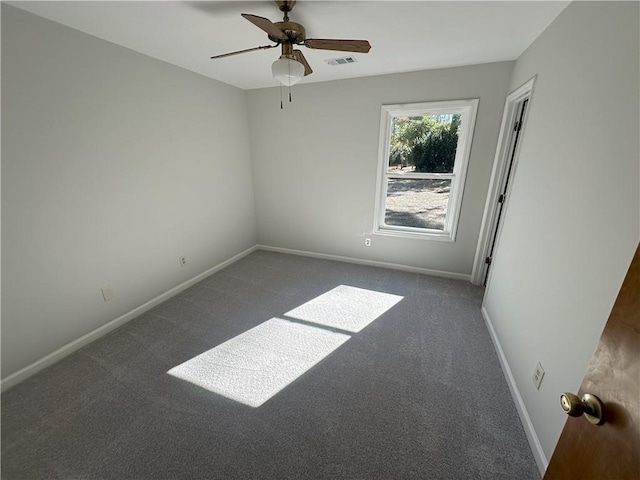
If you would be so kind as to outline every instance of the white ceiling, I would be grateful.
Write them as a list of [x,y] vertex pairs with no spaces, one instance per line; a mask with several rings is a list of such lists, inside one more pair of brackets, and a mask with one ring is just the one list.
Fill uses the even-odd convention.
[[[299,0],[290,14],[291,21],[304,24],[308,38],[368,39],[373,47],[368,54],[354,54],[358,63],[330,67],[324,60],[348,55],[340,52],[301,48],[315,73],[304,79],[305,83],[454,66],[510,60],[517,58],[569,3],[564,1],[443,1],[326,1]],[[240,13],[250,13],[268,18],[274,22],[281,20],[282,14],[272,1],[11,1],[6,3],[131,49],[246,90],[279,85],[271,76],[271,63],[279,57],[278,49],[262,50],[210,61],[210,56],[272,43],[263,31],[241,17]]]

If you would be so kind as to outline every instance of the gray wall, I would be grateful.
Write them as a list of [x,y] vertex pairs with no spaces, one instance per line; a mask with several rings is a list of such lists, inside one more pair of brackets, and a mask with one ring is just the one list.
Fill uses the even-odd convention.
[[[513,62],[481,65],[294,86],[292,103],[285,103],[284,111],[279,109],[280,95],[278,88],[247,91],[250,119],[255,192],[259,226],[259,242],[264,245],[406,265],[470,276],[498,134]],[[479,107],[457,237],[455,243],[421,239],[410,239],[376,235],[368,248],[364,246],[364,235],[370,235],[373,227],[381,104],[480,98]]]
[[[638,2],[576,2],[571,4],[516,62],[510,87],[514,89],[536,74],[537,79],[512,190],[485,300],[485,308],[494,327],[547,458],[551,455],[566,419],[558,404],[559,393],[578,389],[640,238],[639,71]],[[531,377],[537,361],[542,361],[546,374],[539,392],[534,388]]]
[[[2,378],[193,277],[257,243],[245,92],[106,42],[2,4]],[[101,286],[111,284],[116,297],[105,304],[101,295]],[[187,255],[188,266],[180,268],[178,256]]]

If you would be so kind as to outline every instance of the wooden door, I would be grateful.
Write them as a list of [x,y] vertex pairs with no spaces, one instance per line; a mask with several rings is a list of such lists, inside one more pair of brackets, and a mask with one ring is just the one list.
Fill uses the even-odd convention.
[[639,245],[581,386],[578,396],[588,393],[598,396],[604,404],[604,424],[597,426],[589,423],[585,417],[568,418],[545,475],[544,480],[561,480],[574,478],[589,479],[640,480],[640,249]]

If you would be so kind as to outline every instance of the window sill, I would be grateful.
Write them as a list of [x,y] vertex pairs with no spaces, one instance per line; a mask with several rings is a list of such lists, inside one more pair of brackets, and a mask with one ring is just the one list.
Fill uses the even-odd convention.
[[372,233],[375,235],[415,239],[440,241],[453,243],[455,240],[449,232],[435,231],[416,231],[401,229],[379,227]]

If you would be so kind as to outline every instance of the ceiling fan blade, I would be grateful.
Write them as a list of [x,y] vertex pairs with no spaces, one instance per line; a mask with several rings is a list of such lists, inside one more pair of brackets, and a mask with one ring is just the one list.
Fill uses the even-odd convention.
[[304,66],[305,70],[305,76],[309,75],[309,74],[313,73],[313,71],[310,66],[303,54],[302,51],[298,50],[293,50],[293,53],[295,60],[299,62]]
[[276,47],[278,45],[268,45],[264,46],[260,46],[243,50],[227,53],[214,56],[210,57],[211,59],[215,59],[227,57],[252,51],[263,49],[267,49]]
[[368,53],[371,47],[371,46],[367,40],[350,40],[328,39],[308,39],[303,43],[306,47],[314,49],[332,50],[353,52],[360,53]]
[[270,20],[266,18],[254,15],[244,13],[240,15],[264,31],[270,36],[277,39],[282,40],[287,40],[288,37],[274,24]]

